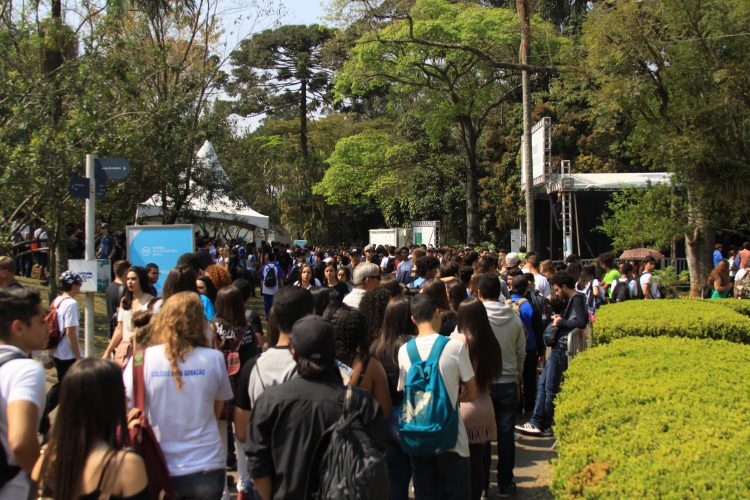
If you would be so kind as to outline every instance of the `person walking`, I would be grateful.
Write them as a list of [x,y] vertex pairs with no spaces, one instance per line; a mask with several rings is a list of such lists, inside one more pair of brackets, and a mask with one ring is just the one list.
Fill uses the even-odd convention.
[[127,428],[125,393],[121,368],[112,362],[96,358],[87,358],[75,364],[68,372],[61,388],[60,405],[45,453],[39,458],[34,469],[33,478],[41,487],[42,491],[56,499],[96,500],[102,498],[137,500],[146,500],[148,478],[144,461],[137,453],[124,449],[121,431]]
[[49,413],[57,407],[59,397],[60,385],[70,367],[82,356],[78,338],[79,322],[79,314],[78,305],[75,298],[80,292],[83,280],[77,273],[67,270],[60,275],[60,286],[63,291],[61,295],[54,299],[50,305],[57,310],[57,321],[58,329],[61,335],[60,341],[51,354],[57,375],[57,381],[49,390],[46,397],[45,407],[40,425],[40,431],[45,441],[49,430]]
[[[179,292],[166,300],[153,321],[152,335],[157,344],[147,348],[139,361],[143,364],[145,398],[147,405],[145,412],[163,452],[175,494],[177,499],[217,500],[221,498],[225,482],[226,454],[217,423],[217,419],[224,402],[231,399],[233,395],[224,357],[220,351],[210,348],[206,333],[206,323],[200,298],[193,292]],[[122,375],[128,399],[133,405],[133,365],[135,358],[131,359]]]

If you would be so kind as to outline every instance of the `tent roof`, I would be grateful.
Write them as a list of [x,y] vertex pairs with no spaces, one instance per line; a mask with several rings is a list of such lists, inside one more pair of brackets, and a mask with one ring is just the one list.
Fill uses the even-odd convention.
[[[202,220],[217,223],[227,223],[245,228],[256,227],[268,229],[268,217],[253,210],[244,200],[237,202],[224,195],[216,195],[212,196],[202,195],[191,198],[188,210],[198,218]],[[198,160],[206,163],[214,172],[215,176],[225,182],[229,182],[229,178],[220,163],[213,147],[207,139],[195,156]],[[137,206],[136,219],[162,218],[163,213],[160,195],[155,195]]]

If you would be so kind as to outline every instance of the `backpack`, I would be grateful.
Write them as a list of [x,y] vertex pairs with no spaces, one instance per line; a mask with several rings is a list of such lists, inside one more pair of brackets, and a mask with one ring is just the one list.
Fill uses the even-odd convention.
[[276,266],[273,264],[268,264],[266,267],[266,272],[264,278],[263,284],[265,288],[275,288],[277,285],[277,277]]
[[736,297],[740,299],[746,299],[750,298],[750,271],[748,271],[740,280],[735,282],[734,286],[736,291]]
[[427,359],[423,361],[419,355],[415,338],[405,344],[411,365],[406,377],[401,414],[399,420],[399,434],[404,452],[409,455],[428,456],[440,453],[455,447],[458,434],[458,416],[457,405],[452,405],[447,388],[439,371],[439,358],[450,339],[438,335]]
[[516,300],[508,299],[506,300],[506,304],[511,305],[515,314],[519,316],[520,318],[520,309],[521,305],[527,302],[529,302],[527,298],[523,298]]
[[[4,445],[0,445],[0,489],[8,482],[15,478],[15,477],[22,469],[17,465],[9,465],[8,460],[7,453]],[[28,359],[28,357],[18,352],[11,351],[1,357],[0,358],[0,368],[6,363],[12,360],[19,359]]]
[[641,284],[641,280],[642,274],[636,278],[637,292],[637,296],[634,298],[641,300],[645,299],[642,286]]
[[630,280],[623,282],[617,279],[612,289],[611,303],[616,303],[626,301],[632,299],[630,290],[628,285],[634,280]]
[[394,271],[395,267],[395,257],[391,256],[389,256],[385,267],[385,272],[386,274],[390,274]]
[[[351,386],[347,386],[344,398],[343,410],[340,419],[326,430],[317,445],[312,464],[308,469],[305,488],[308,498],[341,500],[348,499],[376,500],[389,498],[389,482],[385,454],[373,441],[366,431],[361,412],[360,397]],[[311,477],[318,477],[320,482],[318,492],[312,492]]]
[[[55,307],[55,302],[53,299],[48,312],[45,317],[45,322],[47,326],[47,344],[46,349],[53,349],[57,347],[64,336],[66,332],[60,330],[58,322],[58,316],[57,312],[59,307],[67,298],[62,298]],[[73,300],[71,297],[66,297],[69,298]]]
[[135,351],[132,362],[133,390],[133,399],[134,405],[139,411],[129,413],[128,418],[128,431],[130,442],[142,458],[148,472],[148,482],[147,486],[148,498],[155,498],[167,500],[174,499],[168,467],[164,456],[158,441],[146,415],[146,398],[144,370],[146,350],[139,349]]

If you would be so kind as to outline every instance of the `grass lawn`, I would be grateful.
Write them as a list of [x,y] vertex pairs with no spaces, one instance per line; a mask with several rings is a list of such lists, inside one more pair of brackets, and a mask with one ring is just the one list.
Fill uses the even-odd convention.
[[[104,293],[96,293],[94,301],[95,317],[94,355],[99,356],[105,350],[109,340],[109,320],[107,317],[107,312]],[[42,286],[38,280],[20,277],[17,277],[18,281],[25,286],[37,288],[41,295],[43,305],[48,308],[49,300],[49,290],[47,286]],[[256,297],[251,297],[246,304],[248,308],[253,309],[259,313],[262,319],[265,334],[269,332],[263,311],[263,300],[259,293]],[[76,298],[79,306],[81,325],[82,330],[85,317],[84,309],[85,301],[85,295],[81,294]],[[83,348],[83,334],[81,331],[81,345]]]

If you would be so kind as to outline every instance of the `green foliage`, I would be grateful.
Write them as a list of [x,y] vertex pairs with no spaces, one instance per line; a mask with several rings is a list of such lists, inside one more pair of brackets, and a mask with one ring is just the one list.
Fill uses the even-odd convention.
[[750,317],[750,300],[740,300],[732,298],[728,298],[724,299],[711,299],[706,301],[710,304],[728,308],[733,310],[740,314],[745,316]]
[[663,269],[654,271],[653,274],[658,280],[662,293],[662,298],[676,298],[679,294],[678,286],[682,284],[687,284],[689,280],[688,270],[684,270],[678,275],[672,266],[667,266]]
[[594,328],[594,338],[597,343],[604,344],[619,338],[632,336],[653,337],[660,336],[719,339],[750,344],[750,318],[739,313],[712,300],[682,299],[666,299],[662,300],[634,300],[602,306],[597,312]]
[[618,252],[631,248],[653,248],[665,251],[669,250],[674,239],[684,235],[686,221],[683,200],[674,193],[671,185],[657,184],[642,188],[629,188],[614,192],[611,199],[607,204],[607,210],[602,216],[602,223],[597,229],[608,236],[612,241],[613,251]]
[[555,414],[558,458],[554,467],[552,491],[557,498],[747,498],[750,494],[746,465],[750,460],[750,401],[743,383],[750,376],[750,347],[720,341],[667,338],[627,338],[584,352],[572,361],[556,403]]

